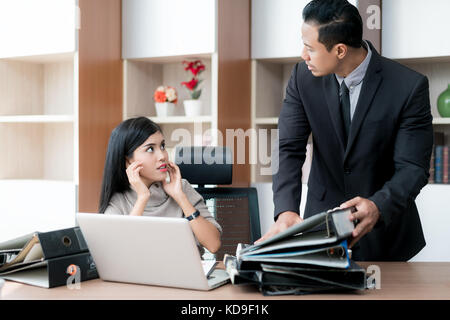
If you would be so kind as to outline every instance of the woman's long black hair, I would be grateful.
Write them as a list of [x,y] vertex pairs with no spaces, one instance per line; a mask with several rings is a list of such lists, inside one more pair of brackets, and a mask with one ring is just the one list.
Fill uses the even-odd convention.
[[126,157],[131,158],[135,150],[147,140],[150,136],[158,131],[162,133],[161,129],[156,123],[145,117],[138,117],[126,120],[117,126],[112,132],[109,140],[104,169],[102,187],[100,199],[99,212],[104,213],[113,195],[117,192],[121,193],[130,189],[129,181],[126,172]]

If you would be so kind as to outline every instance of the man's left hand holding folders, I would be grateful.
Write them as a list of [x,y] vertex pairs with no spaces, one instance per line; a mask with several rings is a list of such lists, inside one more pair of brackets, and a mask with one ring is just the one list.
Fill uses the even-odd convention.
[[353,247],[354,244],[359,241],[362,237],[373,229],[380,217],[380,213],[378,208],[373,201],[365,198],[360,197],[356,197],[340,205],[340,209],[344,209],[355,205],[357,211],[353,212],[351,216],[351,221],[359,220],[359,222],[353,231],[352,235],[352,239],[349,245],[349,248]]
[[299,223],[303,221],[299,214],[291,211],[286,211],[280,214],[279,214],[278,218],[275,223],[271,226],[268,232],[259,239],[254,242],[256,244],[268,239],[277,234],[287,229],[293,225]]

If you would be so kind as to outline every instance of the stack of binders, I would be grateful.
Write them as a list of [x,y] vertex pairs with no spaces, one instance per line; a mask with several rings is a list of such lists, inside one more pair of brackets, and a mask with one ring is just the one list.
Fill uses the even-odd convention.
[[98,278],[97,270],[84,238],[78,226],[72,228],[59,230],[48,232],[38,232],[23,236],[15,239],[0,243],[0,278],[29,284],[46,288],[50,288]]
[[335,291],[356,290],[366,289],[366,274],[364,269],[351,260],[346,238],[350,237],[355,225],[348,219],[355,208],[331,210],[317,214],[260,243],[252,245],[239,244],[236,251],[236,256],[226,255],[224,259],[224,264],[233,284],[256,284],[264,295],[304,294]]

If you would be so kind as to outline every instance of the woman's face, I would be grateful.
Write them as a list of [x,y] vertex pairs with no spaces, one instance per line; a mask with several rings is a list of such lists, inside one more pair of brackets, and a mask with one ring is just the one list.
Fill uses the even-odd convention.
[[148,139],[133,152],[133,158],[127,160],[127,166],[135,161],[141,161],[143,169],[140,171],[140,175],[144,183],[148,186],[157,181],[162,181],[166,179],[167,171],[168,153],[165,148],[165,142],[164,137],[160,131],[150,135]]

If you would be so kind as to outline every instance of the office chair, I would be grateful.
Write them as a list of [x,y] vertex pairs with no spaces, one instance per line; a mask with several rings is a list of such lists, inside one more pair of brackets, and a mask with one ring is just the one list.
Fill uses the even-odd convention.
[[232,183],[232,156],[229,147],[177,147],[175,153],[175,162],[179,167],[183,178],[187,180],[192,184],[199,185],[196,189],[203,197],[211,213],[222,227],[223,231],[222,236],[222,247],[216,254],[216,260],[222,260],[225,253],[235,255],[236,249],[238,243],[252,243],[261,237],[259,212],[257,192],[255,188],[213,187],[205,187],[206,184],[211,185],[226,185]]

